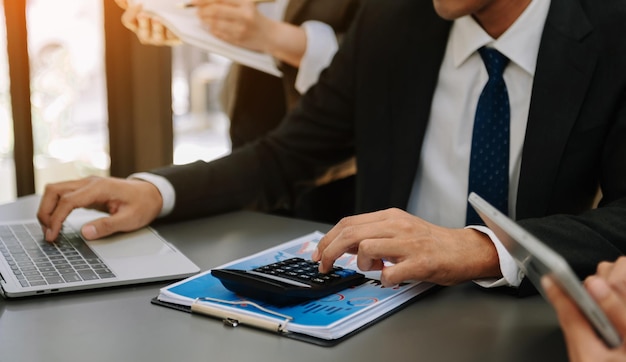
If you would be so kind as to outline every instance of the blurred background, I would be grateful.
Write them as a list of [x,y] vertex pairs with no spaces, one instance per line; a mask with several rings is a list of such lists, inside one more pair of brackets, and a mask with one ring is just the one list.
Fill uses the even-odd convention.
[[[186,163],[199,159],[210,160],[229,153],[228,122],[219,105],[219,91],[230,63],[227,59],[186,45],[180,45],[170,49],[151,50],[132,39],[134,35],[122,27],[119,18],[121,10],[115,8],[112,0],[5,0],[0,6],[0,203],[12,201],[19,195],[42,192],[46,183],[93,175],[125,177],[128,173],[171,163]],[[168,137],[171,126],[172,144],[164,140],[164,150],[172,155],[161,156],[157,161],[142,161],[142,154],[157,153],[145,146],[142,151],[126,145],[116,154],[110,145],[123,143],[125,139],[145,140],[150,145],[150,132],[129,136],[130,130],[152,122],[149,114],[138,112],[133,105],[162,104],[164,98],[168,103],[162,119],[153,121],[164,123],[164,137]],[[14,118],[19,126],[28,123],[28,114],[22,119],[15,118],[16,92],[10,81],[18,81],[10,68],[11,60],[25,67],[30,90],[30,132],[32,136],[32,147],[27,134],[16,137]],[[154,86],[149,74],[142,74],[138,61],[152,61],[154,51],[160,52],[154,59],[155,69],[165,68],[170,78],[162,81],[170,95],[155,99],[141,88]],[[9,54],[25,40],[17,37],[12,48],[7,42],[23,25],[10,20],[16,11],[25,15],[27,57]],[[19,171],[23,165],[28,175],[30,165],[15,164],[20,158],[20,142],[24,142],[28,151],[25,159],[30,161],[32,148],[32,180],[23,180]],[[112,77],[123,78],[133,89],[129,96],[106,86]],[[139,126],[126,125],[129,120],[142,119]],[[124,103],[114,99],[117,95],[133,99]],[[116,163],[116,156],[122,166],[112,173],[111,166]],[[106,38],[105,32],[111,29],[117,33]],[[22,102],[16,102],[19,108],[28,101],[27,95]],[[107,83],[107,63],[111,74]],[[112,135],[114,122],[118,136]],[[118,53],[111,51],[120,48]]]

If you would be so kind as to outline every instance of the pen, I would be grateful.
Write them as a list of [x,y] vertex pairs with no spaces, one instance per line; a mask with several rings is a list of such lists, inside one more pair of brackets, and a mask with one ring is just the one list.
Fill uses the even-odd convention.
[[[192,8],[197,6],[198,5],[192,2],[188,2],[190,3],[181,3],[180,2],[179,7],[184,8]],[[276,0],[250,0],[250,1],[256,3],[269,2],[273,2]]]

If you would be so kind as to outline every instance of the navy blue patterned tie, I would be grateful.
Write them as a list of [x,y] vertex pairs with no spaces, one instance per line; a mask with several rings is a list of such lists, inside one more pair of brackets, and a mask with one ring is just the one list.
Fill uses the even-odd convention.
[[[509,60],[503,54],[492,48],[483,48],[478,50],[489,74],[489,78],[479,98],[474,122],[469,173],[468,192],[475,192],[504,213],[508,215],[508,193],[509,179],[508,174],[509,166],[510,108],[508,94],[503,77],[504,70]],[[466,221],[468,225],[484,224],[471,206],[468,203]]]

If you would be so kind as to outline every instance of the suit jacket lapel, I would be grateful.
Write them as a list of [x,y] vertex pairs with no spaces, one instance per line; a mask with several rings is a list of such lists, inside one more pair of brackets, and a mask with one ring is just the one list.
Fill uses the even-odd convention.
[[558,185],[554,184],[561,158],[571,129],[576,121],[596,63],[597,57],[589,43],[584,37],[593,30],[578,2],[565,0],[553,0],[546,23],[539,51],[523,151],[517,202],[517,218],[540,216],[549,211],[551,194]]
[[[431,108],[432,99],[438,78],[438,72],[444,56],[451,23],[440,19],[431,8],[430,12],[421,12],[408,17],[408,22],[397,25],[405,27],[394,34],[406,34],[406,38],[397,49],[399,53],[386,55],[393,59],[388,70],[390,74],[389,95],[390,99],[389,120],[394,124],[390,128],[393,143],[390,147],[391,153],[388,165],[391,178],[391,205],[403,208],[407,206],[407,202],[412,189]],[[417,28],[415,24],[428,24]],[[427,33],[420,29],[430,29]],[[415,8],[425,9],[424,5]]]

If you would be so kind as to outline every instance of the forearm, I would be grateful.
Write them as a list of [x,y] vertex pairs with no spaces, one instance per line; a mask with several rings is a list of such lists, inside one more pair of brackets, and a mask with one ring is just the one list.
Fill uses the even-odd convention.
[[165,178],[173,188],[175,195],[175,202],[170,212],[161,219],[167,222],[206,216],[237,210],[246,209],[264,211],[274,208],[280,203],[289,203],[289,185],[285,183],[281,172],[265,147],[242,147],[232,154],[220,159],[209,162],[197,161],[189,164],[170,166],[149,171],[154,174]]
[[306,50],[307,42],[306,32],[303,28],[283,22],[276,22],[272,21],[265,38],[263,50],[275,58],[292,66],[299,67]]

